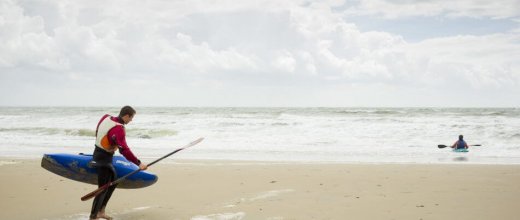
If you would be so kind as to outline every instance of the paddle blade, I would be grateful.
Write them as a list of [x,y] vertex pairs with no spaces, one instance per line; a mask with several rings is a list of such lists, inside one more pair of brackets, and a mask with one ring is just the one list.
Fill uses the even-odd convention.
[[474,145],[469,145],[472,146],[481,146],[481,144],[476,144]]
[[190,143],[182,148],[182,149],[186,149],[187,148],[195,145],[199,143],[203,140],[205,139],[202,137]]
[[449,146],[443,145],[438,145],[438,148],[445,148]]
[[110,182],[89,193],[82,197],[81,196],[81,201],[85,201],[90,199],[98,195],[104,191],[109,187],[111,186],[112,182]]

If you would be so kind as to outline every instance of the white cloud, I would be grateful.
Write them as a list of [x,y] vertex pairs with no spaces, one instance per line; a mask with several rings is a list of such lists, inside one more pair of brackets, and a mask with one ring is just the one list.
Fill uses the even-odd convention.
[[487,17],[495,19],[508,18],[512,18],[520,16],[520,0],[503,0],[497,1],[475,0],[460,0],[456,1],[444,0],[407,0],[403,1],[397,0],[360,0],[358,4],[348,8],[345,13],[352,15],[375,15],[391,19],[415,16],[436,16],[459,17],[472,17],[476,18]]
[[[296,104],[316,105],[339,102],[339,105],[364,104],[361,100],[380,100],[371,98],[383,93],[388,101],[392,97],[404,97],[399,103],[413,103],[418,98],[402,94],[422,87],[420,94],[434,94],[438,87],[455,88],[451,91],[461,91],[463,86],[477,92],[489,89],[503,89],[509,93],[520,85],[520,37],[518,31],[479,36],[463,35],[429,39],[414,43],[406,42],[402,36],[380,31],[361,31],[355,24],[345,20],[344,13],[374,15],[390,18],[409,16],[459,16],[493,18],[510,18],[520,14],[516,1],[506,1],[501,3],[466,1],[451,2],[445,1],[361,1],[355,6],[352,2],[334,1],[214,1],[154,1],[140,2],[114,1],[104,4],[100,1],[70,2],[44,0],[31,2],[9,0],[0,2],[0,85],[0,92],[15,88],[27,90],[19,94],[18,98],[32,102],[31,92],[48,90],[53,94],[66,91],[58,96],[66,103],[74,102],[70,95],[85,93],[86,99],[94,102],[105,84],[100,82],[106,80],[129,86],[126,93],[139,97],[141,92],[149,97],[144,103],[152,106],[154,102],[176,104],[184,97],[176,95],[173,101],[162,96],[189,90],[197,99],[211,93],[211,104],[220,102],[231,106],[227,98],[216,98],[217,94],[224,96],[236,96],[236,105],[249,105],[248,96],[263,97],[267,106],[277,92],[289,95],[306,94],[309,99],[282,96],[288,100],[300,100]],[[355,97],[350,91],[366,93],[380,87],[379,92],[360,96],[366,98],[345,98],[343,92]],[[12,97],[1,96],[0,105],[16,103]],[[110,88],[110,100],[125,92]],[[328,94],[332,100],[325,102],[318,94]],[[277,106],[285,102],[279,96]],[[339,95],[331,95],[335,90]]]
[[520,47],[519,42],[520,36],[515,34],[496,34],[492,35],[478,37],[474,36],[459,36],[428,40],[407,46],[407,51],[413,55],[413,59],[423,59],[427,62],[410,62],[425,65],[423,69],[428,75],[425,79],[439,81],[443,83],[450,83],[450,80],[456,80],[460,84],[470,83],[468,85],[478,88],[484,86],[492,86],[496,87],[507,86],[516,86],[520,85],[520,63],[518,63]]
[[273,62],[274,67],[277,68],[283,72],[292,73],[294,73],[296,62],[296,61],[292,54],[288,51],[284,50],[285,51],[280,51]]

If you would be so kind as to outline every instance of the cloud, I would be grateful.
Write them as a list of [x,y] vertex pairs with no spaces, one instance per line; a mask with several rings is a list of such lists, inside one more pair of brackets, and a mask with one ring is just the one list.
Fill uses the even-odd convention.
[[[334,1],[219,1],[215,2],[197,1],[154,1],[140,2],[114,1],[104,4],[99,1],[76,2],[43,0],[39,1],[20,1],[8,0],[0,2],[0,85],[4,91],[17,88],[23,90],[17,98],[32,101],[34,92],[56,95],[66,103],[74,103],[73,95],[86,94],[89,103],[96,102],[95,96],[103,96],[102,91],[109,91],[108,99],[115,99],[122,94],[145,95],[150,98],[144,103],[176,103],[184,97],[175,94],[188,90],[201,100],[206,95],[213,97],[209,103],[225,103],[232,106],[228,100],[216,98],[217,94],[236,97],[238,105],[248,105],[247,96],[264,97],[265,105],[281,92],[290,96],[279,96],[278,104],[288,100],[298,100],[298,105],[304,102],[323,104],[317,94],[327,94],[335,99],[327,102],[353,103],[372,98],[341,98],[348,91],[368,92],[379,87],[380,92],[362,97],[372,97],[387,92],[401,98],[405,91],[421,88],[421,94],[431,94],[439,87],[456,91],[463,90],[452,83],[470,88],[474,91],[503,88],[510,92],[520,85],[519,46],[519,31],[480,35],[457,35],[427,39],[416,42],[407,42],[403,36],[382,31],[363,31],[345,15],[354,14],[395,18],[413,16],[477,17],[484,19],[500,19],[518,16],[518,7],[515,1],[506,1],[501,4],[490,2],[460,1],[455,3],[446,1],[367,1],[352,2]],[[116,82],[129,88],[106,88],[107,82]],[[2,96],[0,104],[14,103],[14,98]],[[297,94],[306,94],[314,99],[296,99]],[[409,98],[405,102],[413,103],[416,98]],[[175,100],[163,97],[166,93]],[[335,90],[340,95],[331,95]]]
[[390,19],[418,16],[432,16],[461,17],[488,18],[499,19],[512,18],[520,16],[520,1],[516,0],[489,1],[473,0],[462,0],[458,1],[440,0],[431,1],[411,0],[360,0],[358,4],[348,7],[346,13],[350,15],[370,15],[379,16]]
[[520,85],[520,65],[518,62],[520,46],[518,43],[520,39],[519,35],[506,33],[478,37],[474,36],[458,36],[427,40],[416,44],[409,45],[407,50],[412,55],[413,59],[423,59],[425,62],[412,61],[411,63],[422,64],[427,75],[426,79],[443,83],[451,83],[447,80],[456,80],[460,84],[471,86],[477,88],[487,87],[516,86]]

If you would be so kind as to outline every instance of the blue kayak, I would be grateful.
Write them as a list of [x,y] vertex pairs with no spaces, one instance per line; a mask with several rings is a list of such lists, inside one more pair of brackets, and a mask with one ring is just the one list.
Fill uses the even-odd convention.
[[469,152],[468,149],[462,148],[458,149],[454,149],[451,151],[456,152]]
[[[56,154],[45,154],[42,159],[41,166],[47,170],[63,177],[81,182],[97,185],[97,171],[90,163],[92,160],[92,155],[82,154],[69,154],[60,153]],[[155,183],[158,179],[157,175],[144,171],[140,171],[135,174],[130,176],[120,183],[118,184],[118,188],[141,188],[149,186]],[[122,156],[114,156],[112,163],[117,175],[116,178],[121,177],[131,172],[139,169],[139,167],[126,159]]]

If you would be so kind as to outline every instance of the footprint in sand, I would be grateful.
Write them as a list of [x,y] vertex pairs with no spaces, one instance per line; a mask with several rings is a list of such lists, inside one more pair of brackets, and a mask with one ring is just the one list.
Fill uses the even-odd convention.
[[264,199],[275,197],[280,195],[280,194],[292,192],[295,190],[291,189],[283,189],[281,190],[274,190],[270,191],[262,192],[253,197],[249,198],[242,198],[235,202],[228,203],[223,207],[227,208],[231,208],[241,203],[247,202],[251,202]]

